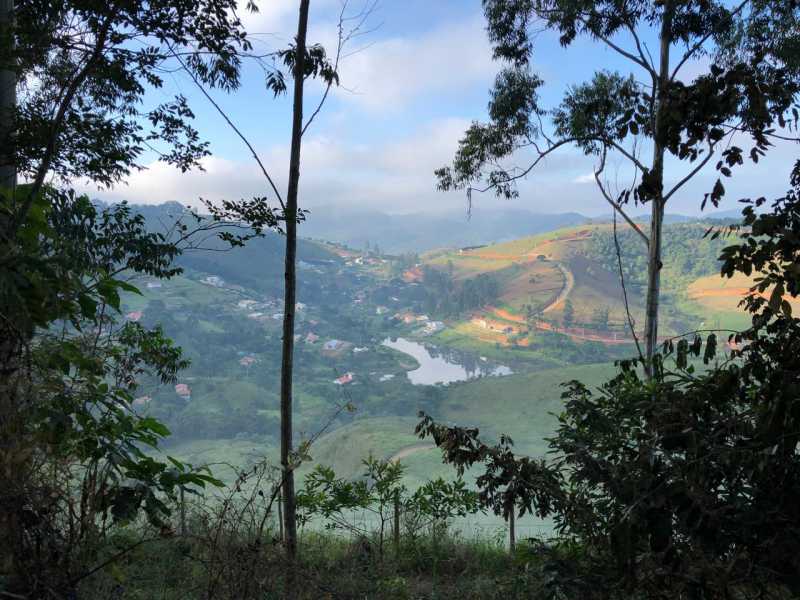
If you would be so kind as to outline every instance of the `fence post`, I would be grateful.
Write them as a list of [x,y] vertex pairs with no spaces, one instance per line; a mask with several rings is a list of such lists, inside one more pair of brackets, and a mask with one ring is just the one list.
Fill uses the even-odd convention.
[[399,489],[395,491],[394,504],[394,519],[393,536],[395,556],[396,560],[399,560],[400,554],[400,495]]
[[516,545],[515,526],[515,511],[512,507],[509,517],[509,541],[510,553],[513,555],[515,552]]

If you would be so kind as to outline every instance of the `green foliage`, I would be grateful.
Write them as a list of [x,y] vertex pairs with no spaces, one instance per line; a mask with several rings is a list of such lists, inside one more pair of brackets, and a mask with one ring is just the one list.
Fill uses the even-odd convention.
[[[707,226],[697,223],[675,223],[666,225],[663,230],[662,249],[662,275],[663,285],[670,291],[683,293],[692,282],[701,277],[720,272],[719,257],[729,240],[728,233],[720,225],[718,236],[706,235],[712,224]],[[644,285],[647,274],[647,256],[641,251],[643,247],[641,238],[628,227],[617,231],[622,258],[623,270],[626,284],[630,286]],[[610,273],[618,274],[618,267],[613,232],[598,228],[589,239],[585,252],[588,259],[597,264]]]
[[562,319],[564,326],[568,328],[574,324],[574,307],[572,302],[569,298],[565,301]]
[[[752,316],[752,327],[730,338],[736,345],[730,356],[720,358],[716,335],[667,342],[654,363],[650,378],[642,378],[644,359],[620,362],[618,375],[594,391],[578,381],[567,383],[565,408],[550,444],[554,456],[552,462],[536,464],[511,452],[510,439],[491,447],[480,441],[477,429],[442,426],[423,414],[417,431],[433,437],[447,461],[460,469],[480,462],[486,471],[478,481],[482,501],[505,500],[506,511],[520,498],[541,513],[552,515],[562,540],[576,544],[569,560],[552,553],[545,561],[549,596],[612,599],[669,597],[716,598],[751,594],[780,600],[800,594],[798,577],[800,470],[798,458],[800,386],[797,381],[800,334],[800,319],[793,317],[783,296],[800,294],[798,263],[800,259],[800,161],[792,174],[792,191],[774,203],[772,213],[757,215],[749,205],[739,243],[723,250],[723,274],[741,272],[760,276],[744,304]],[[694,365],[700,358],[708,367],[697,372]]]
[[[473,123],[462,138],[452,164],[436,171],[441,190],[490,191],[508,197],[517,195],[516,182],[527,175],[549,153],[572,143],[588,154],[602,155],[601,170],[607,153],[618,152],[635,163],[642,176],[635,190],[619,196],[624,203],[633,197],[646,203],[655,197],[667,199],[660,162],[645,165],[621,145],[633,135],[648,138],[681,161],[708,161],[708,154],[734,129],[749,136],[752,145],[748,152],[735,144],[726,145],[715,167],[721,178],[731,176],[733,168],[742,164],[746,155],[755,163],[770,148],[774,123],[784,128],[788,118],[797,119],[796,99],[800,86],[797,24],[800,19],[796,3],[748,2],[737,6],[718,0],[705,3],[641,1],[622,3],[615,0],[483,0],[483,6],[494,58],[504,63],[493,88],[488,123]],[[532,71],[534,42],[542,27],[557,34],[562,45],[569,46],[581,36],[605,45],[630,61],[631,75],[598,71],[590,82],[571,87],[554,112],[540,105],[538,94],[543,83]],[[669,46],[685,48],[665,71],[650,57],[641,41],[657,29]],[[679,77],[682,66],[708,54],[715,58],[708,70],[687,83]],[[502,168],[503,160],[523,152],[531,156],[526,167]],[[703,202],[718,204],[726,190],[719,178]],[[541,131],[552,117],[553,136]]]
[[633,76],[624,77],[620,74],[601,71],[596,73],[592,82],[571,88],[553,115],[556,133],[559,137],[572,139],[587,154],[599,154],[604,144],[624,138],[630,127],[632,133],[637,134],[639,130],[635,120],[625,124],[620,131],[617,124],[627,112],[634,110],[640,93]]
[[461,282],[455,282],[450,270],[442,270],[423,265],[423,282],[428,296],[425,301],[425,310],[439,316],[456,316],[482,307],[495,302],[500,292],[500,286],[496,277],[488,273],[482,273],[474,277],[466,279]]
[[477,494],[467,488],[463,480],[459,479],[449,482],[440,478],[428,481],[411,494],[402,483],[405,469],[400,462],[378,460],[370,457],[362,461],[365,469],[362,477],[354,481],[336,477],[332,468],[320,465],[305,477],[305,486],[297,495],[298,518],[301,524],[309,523],[316,516],[323,518],[325,527],[329,529],[340,529],[366,537],[374,533],[370,523],[360,524],[349,516],[356,511],[365,511],[373,516],[378,538],[378,552],[383,555],[384,535],[388,522],[402,517],[406,535],[415,537],[423,530],[432,526],[440,530],[452,519],[476,513],[480,510]]

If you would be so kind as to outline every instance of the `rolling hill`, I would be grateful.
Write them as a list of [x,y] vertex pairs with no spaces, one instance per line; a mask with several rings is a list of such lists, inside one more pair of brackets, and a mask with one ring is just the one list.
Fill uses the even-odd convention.
[[[598,341],[608,345],[631,343],[613,235],[613,226],[604,222],[575,226],[499,244],[434,251],[423,256],[424,265],[450,273],[455,283],[464,282],[481,274],[490,274],[497,281],[499,289],[495,302],[472,312],[455,325],[460,331],[483,341],[509,345],[529,345],[538,332],[558,332],[577,340]],[[708,223],[672,223],[665,227],[661,335],[670,336],[692,331],[702,323],[718,322],[722,328],[747,323],[737,304],[752,282],[727,282],[719,277],[717,258],[723,247],[732,243],[731,239],[706,237]],[[641,240],[632,229],[619,227],[618,237],[622,250],[622,264],[628,295],[630,313],[639,331],[644,322],[646,258]]]

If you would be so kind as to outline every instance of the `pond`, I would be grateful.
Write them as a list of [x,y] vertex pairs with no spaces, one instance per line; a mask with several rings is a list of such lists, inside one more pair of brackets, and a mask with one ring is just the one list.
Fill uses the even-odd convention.
[[513,374],[509,367],[490,363],[484,359],[477,359],[473,356],[452,350],[443,350],[432,346],[428,346],[402,338],[387,338],[382,345],[404,353],[414,358],[420,364],[419,368],[407,372],[408,377],[413,385],[430,385],[438,383],[445,384],[488,376],[500,376]]

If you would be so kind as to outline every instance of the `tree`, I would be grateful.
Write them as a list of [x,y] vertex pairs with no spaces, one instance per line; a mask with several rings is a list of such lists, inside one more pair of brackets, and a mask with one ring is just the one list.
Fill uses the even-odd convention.
[[605,307],[597,307],[593,312],[592,319],[592,323],[596,329],[604,331],[607,330],[609,325],[609,308],[604,306]]
[[[0,97],[0,187],[0,446],[0,486],[2,500],[0,564],[12,580],[13,594],[70,596],[93,552],[90,543],[102,538],[110,521],[128,521],[144,513],[153,524],[164,523],[176,488],[213,481],[178,462],[162,463],[143,453],[143,446],[154,445],[169,432],[159,421],[130,412],[138,376],[148,369],[166,384],[186,361],[161,332],[119,322],[120,294],[138,292],[125,278],[133,273],[167,278],[180,272],[170,264],[193,232],[189,224],[178,222],[175,240],[147,231],[141,218],[124,206],[102,212],[68,188],[74,177],[110,187],[138,168],[147,150],[183,170],[196,167],[209,150],[191,123],[194,114],[180,94],[158,106],[148,106],[148,91],[163,86],[163,75],[180,55],[196,78],[229,91],[238,85],[240,57],[251,50],[231,0],[168,0],[147,3],[59,2],[21,2],[16,8],[7,0],[0,5],[0,79],[4,88]],[[218,223],[199,220],[198,227],[223,233],[233,242],[241,239]],[[29,184],[16,186],[17,174]]]
[[574,324],[574,309],[572,301],[570,299],[566,299],[563,312],[562,320],[564,327],[569,328]]
[[[285,286],[281,373],[280,407],[281,415],[281,455],[284,528],[286,545],[290,562],[295,560],[297,548],[296,515],[292,450],[292,394],[294,327],[296,299],[296,263],[298,196],[300,169],[300,158],[303,124],[303,96],[305,75],[306,39],[309,9],[309,0],[301,0],[298,21],[298,30],[295,42],[295,53],[293,73],[294,89],[291,149],[286,210]],[[295,566],[291,564],[288,570],[287,588],[291,595],[294,585],[292,575]]]
[[[743,164],[746,153],[756,163],[778,136],[773,125],[783,126],[800,88],[800,57],[796,51],[799,35],[800,9],[796,2],[771,2],[767,0],[744,0],[732,6],[722,1],[634,0],[483,0],[494,57],[506,63],[496,79],[489,107],[489,123],[473,123],[461,141],[452,165],[436,171],[441,190],[466,189],[470,200],[474,191],[490,191],[509,198],[518,195],[517,182],[528,175],[547,155],[570,145],[597,159],[594,178],[604,199],[636,231],[647,247],[648,265],[645,331],[646,358],[653,358],[657,347],[663,216],[667,202],[713,159],[720,177],[731,177],[733,167]],[[599,70],[591,81],[569,88],[560,105],[550,111],[541,106],[538,94],[543,82],[531,69],[535,35],[543,26],[554,31],[566,47],[582,36],[604,45],[628,61],[633,72],[626,74]],[[610,154],[627,160],[635,174],[632,186],[615,196],[601,177]],[[628,216],[626,206],[630,201],[651,204],[650,231],[643,230]],[[690,164],[670,188],[665,180],[665,161],[670,158]],[[707,69],[688,83],[681,79],[687,65],[700,66],[706,56],[712,59]],[[726,191],[719,178],[702,202],[717,205]],[[504,161],[526,154],[533,155],[525,168],[504,167]],[[654,31],[659,41],[655,61],[651,57],[645,40]],[[748,154],[738,144],[746,135],[753,144]],[[642,158],[642,149],[652,148],[651,159]]]
[[[507,436],[493,447],[481,442],[476,429],[440,426],[422,413],[418,434],[433,437],[445,459],[459,470],[481,463],[484,471],[477,479],[481,499],[502,501],[507,512],[512,505],[553,518],[562,542],[543,560],[550,596],[610,600],[687,597],[702,599],[749,596],[779,600],[800,594],[797,559],[800,554],[800,453],[800,378],[800,324],[785,296],[800,296],[800,160],[792,172],[790,193],[774,202],[770,212],[756,214],[766,200],[747,201],[738,242],[722,251],[721,276],[756,275],[755,284],[742,303],[753,319],[751,327],[730,337],[731,353],[720,357],[717,336],[690,334],[665,343],[652,362],[651,376],[641,377],[646,358],[620,362],[617,375],[594,391],[576,380],[568,384],[558,430],[550,442],[552,463],[514,455]],[[558,548],[580,548],[565,561]]]
[[[800,284],[796,266],[800,257],[800,161],[792,174],[792,191],[772,204],[772,210],[758,215],[754,209],[765,204],[765,198],[747,202],[739,241],[723,250],[721,276],[756,275],[756,283],[742,303],[753,319],[749,329],[731,336],[731,356],[718,357],[717,336],[683,338],[667,344],[651,382],[641,381],[633,363],[623,363],[618,376],[593,393],[576,381],[568,389],[566,409],[552,447],[564,456],[562,466],[568,474],[567,511],[557,518],[562,530],[580,538],[606,566],[581,575],[587,588],[598,585],[597,573],[602,573],[602,587],[619,597],[629,597],[631,585],[652,597],[688,595],[699,598],[734,596],[744,591],[768,598],[794,597],[800,592],[797,557],[800,544],[798,433],[798,360],[800,319],[793,315],[785,296],[798,297]],[[696,372],[690,359],[710,365],[715,358],[719,364]],[[674,358],[675,366],[668,369],[666,357]]]

